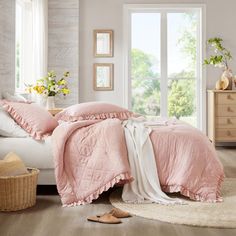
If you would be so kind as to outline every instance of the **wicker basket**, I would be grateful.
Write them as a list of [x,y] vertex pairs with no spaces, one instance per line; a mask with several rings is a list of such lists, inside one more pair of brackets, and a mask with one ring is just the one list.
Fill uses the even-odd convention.
[[29,173],[27,174],[16,176],[4,177],[0,177],[0,211],[15,211],[24,209],[32,206],[35,205],[36,201],[36,192],[37,180],[39,172],[39,170],[35,168],[28,168]]

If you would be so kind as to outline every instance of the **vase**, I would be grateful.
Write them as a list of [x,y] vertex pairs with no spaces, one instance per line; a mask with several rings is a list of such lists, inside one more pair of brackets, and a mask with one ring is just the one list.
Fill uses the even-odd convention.
[[33,101],[35,102],[39,105],[43,107],[47,106],[46,105],[46,101],[47,99],[43,96],[39,94],[34,94],[32,98]]
[[46,103],[46,107],[48,110],[56,108],[55,107],[55,97],[53,96],[48,96],[47,99]]
[[223,71],[221,78],[221,80],[224,84],[228,85],[224,87],[223,90],[232,90],[233,81],[233,77],[232,70],[231,70],[227,68]]

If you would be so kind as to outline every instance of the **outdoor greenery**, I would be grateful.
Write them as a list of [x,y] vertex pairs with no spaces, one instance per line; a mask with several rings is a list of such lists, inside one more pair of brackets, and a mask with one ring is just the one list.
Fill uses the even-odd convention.
[[153,62],[153,56],[145,53],[138,49],[134,49],[133,48],[131,58],[132,56],[132,107],[134,111],[141,114],[148,115],[156,116],[160,115],[160,81],[157,79],[159,74],[155,74],[152,70]]
[[[188,71],[183,71],[180,73],[170,75],[171,80],[169,80],[168,87],[169,91],[168,98],[168,110],[169,116],[174,116],[178,119],[182,117],[195,116],[195,92],[196,86],[194,76],[195,78],[196,52],[196,18],[194,14],[185,14],[190,20],[190,25],[182,30],[181,36],[178,40],[178,45],[181,49],[182,53],[187,57],[189,62]],[[132,81],[132,107],[135,112],[149,116],[160,116],[160,75],[154,72],[153,68],[157,59],[152,55],[146,53],[138,49],[132,49],[131,55],[132,61],[132,67],[131,71]],[[196,125],[195,120],[192,125]]]
[[[173,78],[188,78],[186,79],[173,80],[170,86],[170,90],[168,98],[168,106],[169,116],[174,116],[179,119],[183,117],[193,116],[196,109],[195,104],[196,104],[196,100],[195,96],[196,92],[196,85],[194,77],[196,77],[195,73],[196,59],[196,47],[197,43],[196,38],[197,18],[196,20],[197,14],[185,14],[184,17],[188,19],[189,24],[181,31],[181,36],[178,40],[178,45],[181,49],[182,53],[188,58],[188,71],[182,71],[181,73],[170,76]],[[196,124],[191,123],[195,126]]]
[[194,97],[193,99],[195,85],[194,80],[186,79],[187,80],[184,79],[180,80],[176,80],[172,81],[171,85],[171,89],[169,93],[168,102],[169,117],[170,116],[174,116],[178,119],[183,116],[191,116],[195,110],[194,101]]

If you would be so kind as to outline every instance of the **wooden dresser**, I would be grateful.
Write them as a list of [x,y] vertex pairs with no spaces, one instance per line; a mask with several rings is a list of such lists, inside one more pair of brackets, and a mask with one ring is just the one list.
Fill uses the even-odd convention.
[[214,145],[218,142],[236,142],[236,90],[208,90],[208,136]]

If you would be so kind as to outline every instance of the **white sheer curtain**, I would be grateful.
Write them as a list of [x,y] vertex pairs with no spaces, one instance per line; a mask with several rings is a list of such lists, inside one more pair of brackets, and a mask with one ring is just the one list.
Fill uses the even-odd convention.
[[38,79],[43,76],[47,73],[48,59],[48,0],[16,0],[16,47],[19,52],[17,56],[19,65],[16,69],[16,71],[19,71],[16,77],[19,82],[16,83],[18,84],[17,88],[20,92],[24,90],[24,84],[33,84]]
[[48,61],[48,0],[32,0],[32,21],[33,29],[32,27],[33,39],[33,70],[34,68],[33,74],[33,78],[37,79],[46,75],[47,71]]

